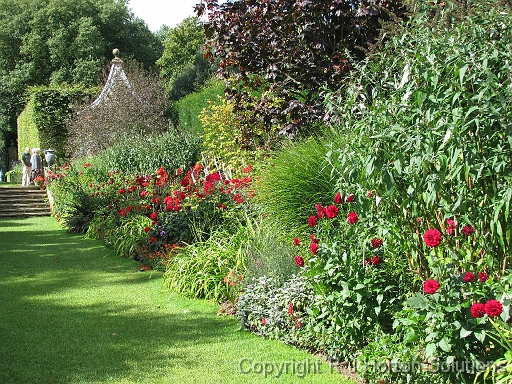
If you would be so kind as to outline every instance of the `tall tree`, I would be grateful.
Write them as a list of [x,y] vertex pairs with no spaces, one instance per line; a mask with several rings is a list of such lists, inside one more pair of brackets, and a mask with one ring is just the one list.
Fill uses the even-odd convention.
[[0,133],[11,142],[15,139],[16,118],[24,106],[24,93],[29,86],[56,83],[81,84],[88,86],[98,84],[102,70],[112,57],[112,48],[119,48],[125,58],[143,63],[146,68],[155,68],[155,62],[161,56],[162,48],[160,39],[151,33],[143,21],[134,17],[127,7],[126,1],[106,0],[0,0],[0,80]]
[[161,75],[165,80],[166,88],[172,100],[177,100],[193,92],[209,78],[214,71],[208,60],[204,58],[204,36],[203,27],[197,17],[190,17],[185,19],[174,28],[168,29],[165,34],[163,43],[164,47],[163,53],[157,64],[160,68]]
[[[218,73],[234,85],[231,95],[239,108],[249,108],[255,112],[253,116],[270,124],[281,124],[283,134],[293,135],[321,118],[323,111],[319,97],[320,88],[326,84],[335,85],[342,81],[351,67],[351,60],[364,57],[366,47],[378,38],[382,20],[404,15],[405,7],[400,0],[243,0],[220,3],[216,0],[207,0],[196,6],[198,15],[208,14],[208,20],[205,25],[207,56],[210,60],[221,59]],[[247,90],[260,90],[258,98],[254,99]]]

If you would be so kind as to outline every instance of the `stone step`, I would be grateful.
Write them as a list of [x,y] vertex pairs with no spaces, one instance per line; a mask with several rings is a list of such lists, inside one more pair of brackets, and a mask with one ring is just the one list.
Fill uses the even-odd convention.
[[41,190],[35,186],[30,186],[26,187],[9,185],[7,186],[0,186],[0,217],[20,217],[43,216],[49,216],[51,213],[46,190]]

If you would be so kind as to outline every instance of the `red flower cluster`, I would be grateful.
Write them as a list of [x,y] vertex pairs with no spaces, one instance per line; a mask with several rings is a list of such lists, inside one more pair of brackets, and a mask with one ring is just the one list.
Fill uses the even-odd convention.
[[308,224],[310,227],[314,227],[317,223],[317,217],[315,216],[310,216],[308,220]]
[[493,299],[488,301],[484,304],[480,303],[474,303],[470,308],[470,312],[473,318],[481,318],[486,314],[490,317],[496,317],[502,314],[503,308],[502,304],[497,300]]
[[358,220],[359,219],[357,213],[353,212],[349,212],[347,218],[347,222],[350,224],[355,224]]
[[295,257],[295,262],[297,266],[302,267],[304,266],[304,262],[303,258],[299,255]]
[[[475,274],[472,272],[467,272],[463,275],[463,279],[464,281],[469,283],[475,281]],[[489,274],[482,272],[478,272],[477,276],[477,280],[480,282],[484,283],[485,282],[490,278]]]
[[473,272],[466,272],[463,277],[463,280],[466,282],[473,282],[475,280],[475,276]]
[[438,230],[434,228],[435,229],[430,229],[426,231],[423,237],[425,244],[429,247],[438,247],[441,242],[441,234]]
[[439,288],[440,287],[439,283],[435,280],[433,279],[429,279],[424,282],[423,286],[425,293],[430,294],[435,294]]
[[379,238],[373,238],[371,241],[371,247],[375,249],[379,247],[383,244],[383,239]]
[[319,247],[318,244],[313,242],[313,243],[310,244],[310,251],[315,255],[318,251]]
[[380,265],[383,261],[382,259],[377,256],[373,256],[373,257],[366,259],[364,263],[366,265],[372,265],[376,266]]
[[467,225],[463,227],[462,231],[465,236],[468,237],[472,234],[474,233],[474,228],[470,226]]
[[326,208],[325,209],[325,215],[329,218],[335,218],[338,214],[339,211],[337,206],[333,205],[331,205]]
[[481,282],[486,282],[489,278],[489,274],[481,272],[478,272],[478,281]]

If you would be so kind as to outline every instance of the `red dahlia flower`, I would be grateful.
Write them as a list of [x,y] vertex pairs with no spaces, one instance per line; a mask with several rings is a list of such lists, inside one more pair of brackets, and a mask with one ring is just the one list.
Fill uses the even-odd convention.
[[486,314],[485,305],[481,303],[474,303],[470,308],[470,312],[473,318],[480,318],[484,316]]
[[297,246],[300,246],[300,239],[297,237],[295,237],[293,241],[295,242],[293,243]]
[[310,249],[312,253],[312,254],[316,254],[318,251],[319,247],[317,243],[311,243],[310,245]]
[[434,228],[435,229],[430,229],[426,231],[423,237],[425,244],[429,247],[437,247],[441,242],[441,234],[438,230]]
[[295,262],[297,266],[302,267],[304,266],[304,262],[303,258],[299,255],[295,257]]
[[487,301],[485,305],[485,311],[489,317],[495,317],[499,316],[502,312],[503,307],[501,303],[498,301],[493,299],[488,301]]
[[341,204],[342,203],[342,199],[341,194],[339,191],[335,196],[334,198],[334,202],[338,204]]
[[315,216],[310,216],[308,220],[308,224],[310,227],[314,227],[317,223],[317,217]]
[[317,237],[316,239],[316,234],[312,233],[310,237],[311,237],[311,242],[314,243],[318,244],[320,240]]
[[423,286],[425,293],[430,294],[435,294],[439,288],[440,287],[439,283],[435,280],[433,279],[429,279],[424,282]]
[[378,266],[382,261],[382,259],[381,259],[377,256],[373,256],[371,259],[371,263],[376,266]]
[[347,222],[350,224],[354,224],[358,221],[358,217],[357,213],[353,212],[349,212],[347,218]]
[[466,272],[463,277],[463,280],[466,282],[473,282],[475,280],[475,276],[473,272]]
[[261,323],[264,327],[266,324],[266,318],[263,317],[261,320]]
[[339,210],[338,209],[335,205],[329,205],[325,210],[325,215],[329,218],[335,218],[338,214]]
[[465,236],[468,237],[472,234],[474,233],[474,228],[466,225],[466,226],[463,227],[462,231]]
[[486,282],[489,278],[489,274],[481,272],[478,272],[478,281],[481,282]]
[[355,201],[355,197],[353,194],[347,197],[347,202],[352,203]]
[[379,238],[374,238],[371,240],[371,244],[374,249],[377,248],[383,244],[383,239]]

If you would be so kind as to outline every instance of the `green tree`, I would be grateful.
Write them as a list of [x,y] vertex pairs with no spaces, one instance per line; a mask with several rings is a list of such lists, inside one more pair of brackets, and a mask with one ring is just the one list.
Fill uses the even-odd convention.
[[29,86],[57,83],[80,84],[86,86],[97,85],[100,79],[101,72],[111,58],[112,48],[119,48],[125,58],[143,63],[146,69],[155,68],[155,62],[161,56],[162,48],[160,39],[151,33],[142,20],[135,18],[126,5],[126,1],[106,0],[0,0],[0,90],[0,130],[4,135],[4,140],[15,141],[16,119],[26,103],[24,94]]
[[197,90],[199,86],[203,85],[210,76],[213,71],[211,64],[204,57],[204,53],[202,47],[204,43],[204,35],[202,25],[196,17],[190,17],[185,19],[174,28],[166,30],[163,39],[164,48],[163,53],[157,64],[160,68],[161,75],[165,80],[165,86],[172,100],[177,100]]

